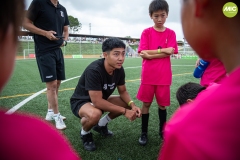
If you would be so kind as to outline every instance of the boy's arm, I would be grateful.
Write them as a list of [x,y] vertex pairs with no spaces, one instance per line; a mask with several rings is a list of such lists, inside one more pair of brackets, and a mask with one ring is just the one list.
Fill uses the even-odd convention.
[[139,55],[143,58],[146,59],[151,59],[160,58],[164,58],[169,56],[173,54],[174,52],[174,48],[170,47],[168,48],[159,49],[153,50],[145,50],[141,51]]
[[143,51],[139,54],[142,58],[146,59],[150,59],[161,58],[167,57],[170,55],[163,53],[150,55],[150,54],[147,53],[149,52]]
[[153,50],[143,50],[140,52],[144,51],[148,53],[150,55],[161,54],[165,54],[169,55],[173,54],[175,49],[172,47],[168,47],[170,48],[165,48]]

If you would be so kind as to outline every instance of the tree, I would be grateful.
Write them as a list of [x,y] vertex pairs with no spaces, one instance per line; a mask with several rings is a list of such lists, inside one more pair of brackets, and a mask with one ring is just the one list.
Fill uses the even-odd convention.
[[69,15],[68,17],[70,25],[70,31],[71,29],[72,33],[75,33],[81,30],[82,26],[83,25],[79,22],[78,18],[72,17],[74,16]]

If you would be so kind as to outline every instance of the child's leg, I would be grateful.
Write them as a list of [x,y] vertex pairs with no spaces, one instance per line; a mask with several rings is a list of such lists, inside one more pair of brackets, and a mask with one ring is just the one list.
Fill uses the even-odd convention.
[[165,106],[169,106],[170,104],[170,86],[168,85],[160,85],[162,86],[157,86],[156,93],[156,99],[159,106],[158,110],[159,120],[159,134],[163,140],[163,132],[164,126],[166,122],[167,116],[167,111]]
[[143,85],[141,84],[138,92],[137,97],[139,100],[143,102],[142,109],[142,117],[141,132],[142,132],[140,137],[139,139],[139,143],[142,145],[146,145],[147,141],[148,124],[149,118],[149,109],[151,105],[153,99],[154,93],[154,86],[150,85]]
[[142,123],[141,127],[142,133],[147,133],[148,132],[148,128],[149,114],[149,109],[151,105],[151,103],[147,103],[143,102],[142,111]]
[[163,139],[163,128],[166,122],[167,115],[167,111],[165,107],[160,107],[158,108],[159,122],[160,120],[159,127],[159,134],[162,139]]

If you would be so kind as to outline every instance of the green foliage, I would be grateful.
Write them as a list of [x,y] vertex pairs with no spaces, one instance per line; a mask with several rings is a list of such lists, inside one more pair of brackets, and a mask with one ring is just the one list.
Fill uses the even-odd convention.
[[70,29],[74,31],[75,32],[79,31],[80,29],[81,31],[82,25],[79,21],[78,18],[72,17],[74,16],[69,15],[68,17],[70,25]]

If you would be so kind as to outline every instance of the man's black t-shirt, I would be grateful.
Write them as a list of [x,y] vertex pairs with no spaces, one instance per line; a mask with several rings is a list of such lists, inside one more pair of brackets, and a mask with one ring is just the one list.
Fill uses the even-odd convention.
[[[69,22],[67,12],[65,8],[66,7],[64,7],[58,3],[57,7],[54,6],[50,0],[33,0],[27,12],[27,17],[32,21],[35,26],[39,28],[47,31],[51,31],[51,30],[56,32],[58,36],[62,36],[64,26],[70,25],[69,24]],[[52,50],[60,47],[63,43],[63,39],[60,39],[56,41],[52,41],[50,40],[46,37],[41,35],[35,34],[34,33],[35,48],[36,56],[38,56]]]
[[81,76],[79,80],[73,95],[72,94],[71,100],[78,100],[87,101],[91,102],[91,100],[88,92],[89,90],[102,91],[102,98],[106,100],[107,100],[109,96],[113,93],[116,87],[117,86],[124,85],[125,83],[125,73],[123,67],[119,69],[115,69],[112,75],[109,75],[105,69],[104,65],[104,61],[105,59],[104,58],[95,61],[90,64],[85,70]]

